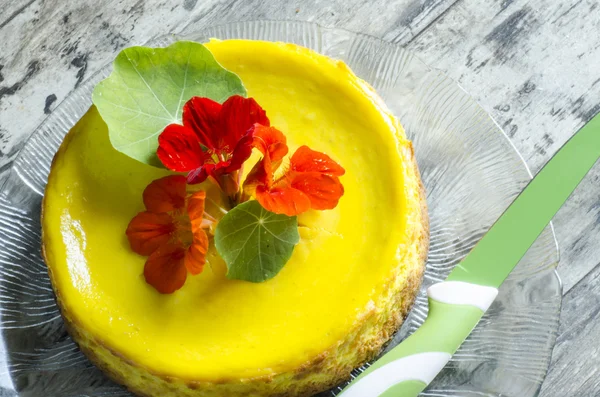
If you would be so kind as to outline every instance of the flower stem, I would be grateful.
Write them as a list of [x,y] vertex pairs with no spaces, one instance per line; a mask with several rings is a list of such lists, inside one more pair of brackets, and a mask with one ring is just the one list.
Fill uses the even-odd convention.
[[239,191],[235,193],[227,196],[229,205],[231,209],[232,209],[239,204],[240,196],[240,195]]

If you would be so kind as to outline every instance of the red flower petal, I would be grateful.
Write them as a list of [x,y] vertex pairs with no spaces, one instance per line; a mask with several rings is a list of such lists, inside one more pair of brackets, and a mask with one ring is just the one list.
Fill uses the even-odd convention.
[[169,124],[160,135],[158,139],[159,145],[157,151],[157,155],[161,162],[169,169],[173,171],[180,172],[190,171],[201,166],[205,162],[207,155],[202,150],[198,138],[192,129],[176,124]]
[[238,142],[249,130],[255,123],[270,126],[270,122],[266,115],[266,113],[257,103],[253,98],[245,98],[238,95],[230,96],[224,103],[219,118],[219,128],[222,140],[219,146],[221,149],[229,148],[229,152],[233,151]]
[[327,155],[323,153],[315,151],[306,146],[300,146],[293,155],[290,161],[290,168],[295,171],[300,172],[318,172],[333,176],[344,176],[345,170]]
[[254,165],[254,166],[247,176],[243,184],[243,188],[246,193],[251,196],[255,196],[257,187],[260,186],[267,190],[270,189],[272,182],[272,174],[268,175],[266,168],[270,169],[270,165],[265,165],[265,158]]
[[186,252],[184,261],[185,267],[192,275],[196,275],[202,272],[203,269],[206,262],[206,255],[209,244],[208,237],[203,229],[197,229],[195,233],[194,232],[193,242]]
[[183,125],[192,129],[197,136],[199,142],[206,147],[212,150],[220,149],[222,140],[221,137],[223,133],[219,126],[219,115],[222,110],[222,105],[208,98],[202,97],[193,97],[184,105],[183,112]]
[[175,230],[175,226],[172,219],[168,214],[164,213],[141,212],[131,220],[126,231],[127,236],[132,250],[138,254],[146,256],[151,254],[161,246],[167,243],[170,239],[172,234]]
[[187,270],[184,264],[184,259],[186,251],[180,244],[168,244],[162,246],[149,256],[144,267],[144,275],[147,283],[151,285],[159,292],[163,294],[169,294],[181,288],[184,284],[187,277]]
[[274,172],[279,166],[283,157],[287,154],[288,150],[286,143],[286,139],[282,132],[272,127],[266,127],[259,124],[255,124],[250,133],[253,138],[253,146],[257,148],[265,157],[255,165],[246,178],[244,185],[245,190],[249,195],[254,195],[257,185],[262,185],[270,189],[273,183],[273,176]]
[[198,274],[202,271],[206,261],[205,257],[208,249],[209,242],[208,237],[202,227],[205,206],[206,192],[204,191],[197,191],[192,194],[188,200],[188,205],[187,210],[191,223],[193,235],[193,241],[191,245],[187,250],[184,262],[188,271],[194,275]]
[[301,191],[288,186],[269,190],[262,186],[258,186],[255,192],[255,196],[258,202],[266,209],[272,212],[280,214],[285,214],[289,216],[293,216],[308,211],[311,207],[311,202],[308,196]]
[[221,188],[224,192],[228,191],[225,186],[223,178],[229,177],[231,175],[227,175],[227,169],[230,163],[229,161],[224,162],[220,162],[216,164],[208,163],[197,169],[190,172],[187,177],[187,184],[197,184],[205,181],[209,177],[213,178],[216,183],[218,183]]
[[204,214],[205,205],[206,193],[205,191],[200,190],[193,193],[188,200],[187,210],[189,218],[191,222],[193,233],[201,225]]
[[343,186],[337,177],[324,174],[317,172],[309,172],[307,173],[294,173],[291,183],[291,187],[304,193],[310,200],[310,208],[317,210],[323,210],[335,208],[344,192]]
[[179,175],[172,175],[152,181],[146,188],[143,193],[143,200],[147,210],[151,212],[159,213],[168,212],[178,209],[183,208],[185,204],[186,190],[186,177]]
[[188,184],[196,184],[204,182],[210,174],[212,174],[215,167],[215,164],[208,163],[198,168],[189,172],[186,179]]
[[228,164],[225,168],[225,172],[230,173],[240,169],[246,160],[251,156],[252,152],[252,143],[253,139],[251,134],[248,133],[241,138],[237,143],[234,149],[231,157]]
[[288,153],[288,149],[285,135],[280,131],[273,127],[267,127],[256,123],[253,127],[251,132],[253,137],[253,146],[260,150],[264,156],[269,156],[271,162],[276,163],[282,160],[284,156]]

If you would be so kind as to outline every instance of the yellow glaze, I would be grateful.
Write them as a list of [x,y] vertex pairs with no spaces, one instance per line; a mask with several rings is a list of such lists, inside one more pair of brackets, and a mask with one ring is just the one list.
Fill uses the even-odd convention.
[[399,252],[407,241],[407,190],[417,197],[418,177],[405,187],[403,157],[398,154],[409,146],[399,125],[381,106],[368,87],[353,75],[344,64],[293,45],[243,41],[213,41],[207,45],[220,63],[240,76],[248,91],[266,110],[272,124],[285,133],[292,151],[302,143],[330,155],[347,170],[341,179],[346,191],[337,208],[331,211],[313,212],[300,216],[302,238],[290,261],[274,279],[258,284],[225,279],[223,265],[216,261],[199,276],[189,276],[184,287],[172,295],[160,295],[143,280],[145,258],[130,251],[125,233],[128,221],[143,208],[141,194],[148,182],[169,173],[136,162],[111,148],[106,127],[93,106],[67,137],[54,162],[45,196],[43,221],[45,254],[62,307],[76,324],[120,357],[155,374],[186,380],[214,382],[269,376],[294,371],[340,344],[360,322],[363,315],[387,286],[382,282],[403,271]]

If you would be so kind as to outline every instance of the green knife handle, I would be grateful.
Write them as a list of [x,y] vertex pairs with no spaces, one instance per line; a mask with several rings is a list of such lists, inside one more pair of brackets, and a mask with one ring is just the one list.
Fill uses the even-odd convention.
[[473,329],[496,297],[498,292],[496,288],[458,281],[446,281],[432,286],[427,291],[429,299],[429,311],[427,319],[417,331],[370,367],[339,395],[339,397],[416,397],[435,377],[443,368]]

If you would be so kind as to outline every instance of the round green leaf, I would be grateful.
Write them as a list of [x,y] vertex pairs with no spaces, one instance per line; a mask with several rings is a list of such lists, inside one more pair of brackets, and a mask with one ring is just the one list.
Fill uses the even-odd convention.
[[183,105],[193,96],[207,97],[221,103],[234,94],[245,96],[246,91],[239,77],[223,68],[206,47],[198,43],[187,41],[179,41],[165,48],[133,47],[122,50],[114,61],[112,74],[96,86],[91,98],[108,127],[110,140],[115,149],[141,162],[156,166],[161,166],[155,154],[158,146],[158,137],[167,125],[173,123],[181,123]]
[[228,268],[227,278],[238,279],[253,282],[262,282],[275,276],[283,267],[291,256],[295,246],[299,241],[297,218],[273,213],[264,209],[257,201],[253,200],[241,204],[232,209],[220,220],[215,232],[215,242],[217,250],[226,263]]

